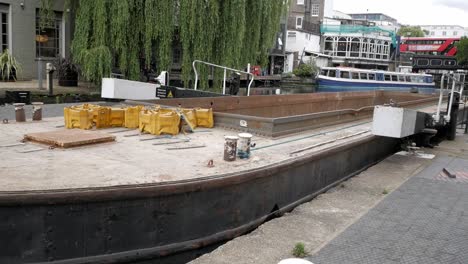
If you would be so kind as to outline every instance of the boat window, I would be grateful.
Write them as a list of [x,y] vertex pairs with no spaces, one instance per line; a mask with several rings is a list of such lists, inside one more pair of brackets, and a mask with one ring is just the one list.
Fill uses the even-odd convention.
[[330,70],[328,76],[334,78],[336,77],[336,70]]
[[369,73],[368,75],[368,79],[371,80],[375,80],[375,74],[373,73]]
[[329,75],[328,74],[328,70],[322,69],[320,75],[325,76]]
[[360,79],[363,80],[367,80],[368,78],[367,73],[360,73]]
[[391,78],[393,82],[397,82],[398,81],[397,76],[398,75],[392,75]]
[[411,82],[411,76],[405,76],[406,82]]
[[432,83],[433,81],[433,77],[431,76],[427,76],[426,79],[427,84],[428,83]]
[[349,79],[350,77],[350,73],[348,72],[343,71],[342,73],[341,71],[341,78]]
[[386,74],[385,76],[384,74],[385,81],[391,81],[391,76]]
[[398,81],[401,82],[405,82],[405,76],[401,75],[398,75]]
[[355,72],[353,72],[352,75],[352,79],[357,79],[358,81],[359,77],[359,73]]

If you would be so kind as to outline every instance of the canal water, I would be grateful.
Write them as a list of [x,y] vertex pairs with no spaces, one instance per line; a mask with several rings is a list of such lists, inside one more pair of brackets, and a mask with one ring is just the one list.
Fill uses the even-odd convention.
[[[305,85],[295,86],[289,85],[267,87],[252,87],[251,90],[250,94],[253,95],[272,95],[279,94],[284,95],[293,94],[312,93],[316,92],[317,85],[313,84],[308,84],[310,85]],[[247,89],[245,88],[241,88],[239,92],[239,95],[246,95]]]

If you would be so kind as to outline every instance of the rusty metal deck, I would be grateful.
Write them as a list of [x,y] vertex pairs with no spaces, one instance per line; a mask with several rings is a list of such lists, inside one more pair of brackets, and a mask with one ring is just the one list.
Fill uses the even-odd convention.
[[[146,103],[170,106],[195,107],[213,108],[215,115],[215,126],[242,131],[273,138],[292,134],[322,127],[360,120],[371,117],[374,106],[388,103],[392,100],[403,107],[416,108],[437,102],[438,97],[429,95],[383,91],[365,92],[323,93],[288,95],[266,96],[234,97],[202,98],[168,99],[144,102]],[[137,104],[140,102],[132,102]]]

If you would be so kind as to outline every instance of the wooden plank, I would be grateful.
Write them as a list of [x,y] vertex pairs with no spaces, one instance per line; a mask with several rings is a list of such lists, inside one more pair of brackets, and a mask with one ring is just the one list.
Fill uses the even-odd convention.
[[115,141],[115,136],[105,133],[94,131],[74,129],[67,130],[60,130],[47,132],[35,133],[26,134],[24,138],[27,140],[36,142],[52,146],[55,146],[63,148],[68,148],[81,146],[85,145],[102,143]]

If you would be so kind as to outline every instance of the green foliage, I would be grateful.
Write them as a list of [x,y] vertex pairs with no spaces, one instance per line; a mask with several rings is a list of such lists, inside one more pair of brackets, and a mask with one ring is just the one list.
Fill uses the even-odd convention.
[[111,70],[112,55],[108,47],[104,46],[101,46],[93,48],[84,51],[83,58],[86,63],[82,64],[82,70],[83,76],[88,80],[100,84],[102,80],[103,76],[110,76]]
[[[128,79],[139,79],[141,67],[150,67],[152,61],[156,61],[157,71],[171,70],[172,54],[174,44],[180,44],[182,49],[182,76],[185,86],[189,86],[193,75],[192,68],[192,60],[202,60],[235,68],[243,69],[248,63],[267,65],[269,52],[275,42],[280,23],[281,16],[287,7],[288,0],[121,0],[117,1],[101,0],[78,0],[75,34],[72,46],[73,61],[82,66],[84,76],[89,76],[96,80],[99,76],[86,70],[100,67],[98,73],[107,73],[109,68],[116,66]],[[200,87],[207,88],[211,68],[200,65]],[[214,76],[217,81],[222,78],[222,71],[214,71]],[[111,60],[107,59],[107,51],[111,52]],[[99,58],[89,56],[96,53],[100,54]]]
[[49,27],[51,27],[53,23],[55,14],[52,8],[52,0],[41,0],[41,6],[39,10],[40,18],[39,24],[39,28],[42,29]]
[[386,189],[384,189],[382,193],[384,195],[386,195],[390,192]]
[[309,253],[305,250],[305,246],[304,243],[297,243],[293,249],[292,251],[292,255],[295,257],[299,258],[303,258],[307,256],[308,254]]
[[12,79],[16,80],[17,76],[21,71],[22,70],[21,65],[10,53],[6,48],[0,55],[0,76],[3,81],[7,81]]
[[315,60],[311,59],[308,63],[303,63],[299,65],[295,70],[294,68],[293,74],[297,76],[298,77],[305,78],[309,78],[315,76],[319,69],[316,65]]
[[397,35],[405,37],[424,37],[425,35],[424,31],[418,26],[402,26],[399,30],[397,34]]
[[457,47],[457,53],[456,57],[459,64],[464,66],[468,65],[468,38],[466,37],[464,37],[458,42]]

